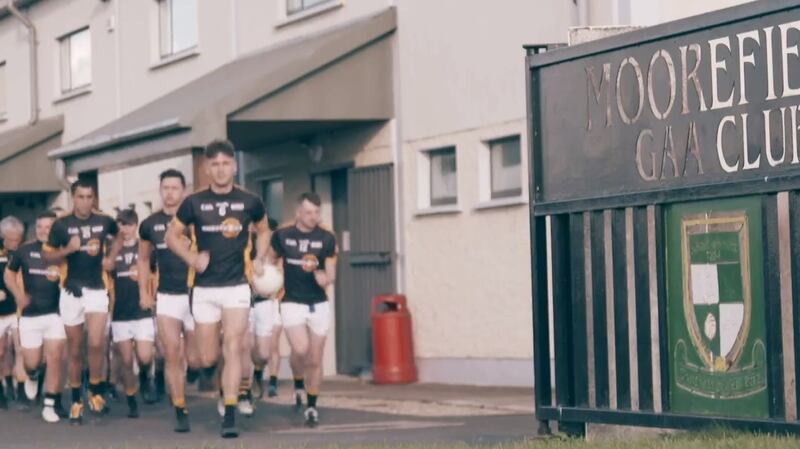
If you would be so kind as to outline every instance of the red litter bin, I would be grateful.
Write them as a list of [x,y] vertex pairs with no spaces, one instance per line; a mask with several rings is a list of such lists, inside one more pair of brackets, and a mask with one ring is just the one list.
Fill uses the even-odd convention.
[[412,383],[417,381],[417,369],[415,364],[412,333],[411,316],[407,306],[406,296],[400,295],[381,295],[373,299],[371,312],[373,347],[373,383],[378,384],[397,384]]

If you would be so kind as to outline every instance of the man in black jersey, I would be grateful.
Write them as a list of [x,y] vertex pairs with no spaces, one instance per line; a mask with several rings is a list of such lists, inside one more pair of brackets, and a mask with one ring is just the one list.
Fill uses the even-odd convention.
[[[72,392],[72,406],[70,410],[70,423],[80,424],[83,416],[83,406],[81,397],[82,351],[84,323],[88,337],[87,354],[89,373],[89,406],[94,413],[104,413],[108,410],[103,395],[104,365],[106,351],[109,298],[104,279],[104,267],[109,268],[113,266],[113,249],[108,257],[104,256],[109,243],[118,233],[117,223],[107,216],[93,211],[95,192],[92,184],[79,179],[71,185],[73,212],[55,220],[47,242],[44,246],[44,255],[47,262],[64,264],[66,271],[60,295],[60,314],[66,327],[69,361],[69,381]],[[122,242],[116,239],[115,248]]]
[[58,422],[64,413],[61,407],[62,367],[62,358],[66,342],[66,335],[63,322],[59,314],[59,294],[60,266],[48,263],[42,256],[44,246],[56,216],[53,212],[47,211],[38,215],[35,226],[36,241],[24,244],[13,254],[4,274],[6,285],[16,298],[21,314],[19,321],[19,330],[24,366],[28,374],[29,380],[26,385],[28,396],[35,396],[38,385],[36,381],[42,362],[46,367],[46,378],[44,401],[42,416],[45,422],[52,423]]
[[324,346],[331,319],[330,306],[327,299],[326,289],[335,283],[337,246],[334,234],[320,227],[321,217],[320,213],[321,201],[316,193],[304,193],[298,198],[295,224],[277,230],[272,235],[268,260],[273,263],[282,258],[284,277],[284,294],[280,309],[282,323],[291,348],[290,363],[295,380],[295,403],[298,408],[302,407],[302,392],[307,390],[306,426],[315,427],[318,423],[317,399],[322,378],[322,365]]
[[[139,231],[140,236],[139,251],[139,284],[142,307],[147,309],[156,308],[158,334],[164,353],[166,369],[166,377],[173,405],[176,412],[175,432],[188,432],[190,429],[184,391],[186,379],[196,378],[200,363],[195,334],[195,323],[191,313],[189,297],[189,269],[185,262],[168,248],[165,239],[167,229],[184,197],[185,183],[184,175],[179,170],[169,169],[160,174],[160,193],[162,204],[162,209],[154,213],[141,223]],[[158,284],[153,293],[153,279],[150,268],[154,260],[157,271],[157,280]],[[185,246],[191,246],[191,241],[185,234],[182,239]],[[187,369],[184,373],[184,356],[186,361]]]
[[[169,248],[196,271],[192,310],[196,323],[196,332],[204,368],[213,370],[219,358],[220,329],[223,333],[222,352],[225,360],[222,376],[224,411],[221,433],[222,437],[238,437],[235,421],[239,387],[242,377],[242,346],[248,323],[251,294],[245,267],[249,260],[249,226],[254,225],[257,233],[256,256],[253,261],[253,270],[261,275],[268,244],[268,229],[265,210],[260,198],[234,185],[234,176],[237,169],[233,145],[227,141],[213,141],[205,148],[206,170],[211,182],[210,187],[190,195],[182,202],[168,231],[166,240]],[[198,252],[192,252],[183,241],[184,231],[192,225]]]
[[154,356],[155,328],[152,309],[145,309],[140,306],[139,283],[139,268],[138,259],[139,251],[137,235],[138,217],[135,211],[128,209],[119,212],[117,220],[123,242],[122,248],[116,257],[113,271],[114,287],[114,303],[112,317],[112,338],[121,357],[123,382],[129,410],[128,417],[139,418],[138,404],[136,399],[137,389],[137,380],[134,370],[134,357],[139,364],[139,383],[143,388],[147,388],[150,369]]
[[[5,353],[11,344],[9,338],[12,339],[15,349],[19,350],[17,342],[17,328],[18,322],[16,301],[12,293],[6,286],[2,279],[0,279],[0,374],[4,374],[8,379],[9,396],[14,395],[14,384],[12,374],[15,370],[15,360]],[[24,233],[24,224],[14,216],[8,216],[0,221],[0,265],[0,274],[4,271],[12,254],[22,242]],[[16,394],[18,402],[25,403],[27,399],[24,390],[24,384],[20,381]],[[0,377],[0,409],[8,409],[7,400],[2,385],[2,377]],[[19,382],[19,371],[17,377]]]

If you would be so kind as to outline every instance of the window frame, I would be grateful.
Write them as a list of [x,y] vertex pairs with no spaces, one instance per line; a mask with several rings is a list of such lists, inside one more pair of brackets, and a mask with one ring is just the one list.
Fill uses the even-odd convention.
[[[294,2],[291,0],[284,0],[285,10],[285,16],[288,18],[310,11],[312,11],[317,8],[322,8],[328,5],[327,4],[336,2],[338,0],[295,0],[300,3],[300,7],[296,9],[292,9],[290,5]],[[312,4],[307,6],[305,3],[309,1],[315,2]]]
[[196,15],[194,25],[196,30],[194,43],[188,47],[176,50],[174,29],[175,27],[174,0],[157,0],[157,27],[158,35],[157,39],[158,55],[159,60],[169,60],[177,56],[191,53],[196,51],[199,45],[199,11],[200,3],[195,0]]
[[[518,198],[522,196],[524,192],[523,168],[522,164],[523,160],[522,155],[522,139],[520,134],[514,134],[506,136],[492,139],[485,141],[485,143],[488,153],[488,199],[491,201],[512,198]],[[496,150],[495,145],[510,141],[518,141],[519,174],[518,178],[519,187],[517,188],[495,191],[494,186],[494,175],[493,154]]]
[[[75,92],[89,89],[93,82],[93,77],[92,68],[93,68],[91,27],[87,24],[86,26],[76,29],[57,38],[59,59],[58,64],[59,74],[58,78],[59,90],[62,96],[65,96]],[[74,74],[72,70],[72,55],[73,57],[72,41],[77,35],[86,32],[88,39],[89,63],[89,79],[87,83],[76,85],[73,82]]]
[[[281,176],[272,176],[259,179],[258,181],[261,192],[260,193],[266,211],[269,218],[275,219],[280,224],[283,219],[283,208],[286,196],[285,193],[285,179]],[[277,218],[270,213],[270,208],[268,203],[267,188],[269,185],[276,182],[280,182],[282,186],[281,188],[282,192],[280,218]]]
[[[428,194],[427,192],[429,208],[453,206],[458,205],[458,167],[457,146],[448,146],[425,150],[425,156],[428,160]],[[455,168],[454,175],[456,179],[455,192],[454,196],[448,197],[434,198],[434,179],[435,173],[433,161],[435,157],[442,157],[451,153],[455,161]]]
[[0,97],[3,101],[0,101],[0,122],[7,120],[8,110],[8,96],[9,92],[8,87],[8,77],[7,60],[0,60],[0,82]]

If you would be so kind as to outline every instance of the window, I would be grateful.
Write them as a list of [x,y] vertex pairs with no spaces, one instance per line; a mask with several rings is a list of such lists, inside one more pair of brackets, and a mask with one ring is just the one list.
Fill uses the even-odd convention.
[[262,196],[268,217],[275,220],[280,223],[282,219],[283,209],[283,203],[284,187],[282,179],[270,179],[262,182]]
[[62,93],[69,92],[90,85],[92,80],[91,53],[90,31],[88,27],[78,31],[61,38],[59,42],[60,48],[61,88]]
[[447,148],[429,151],[428,156],[430,163],[430,206],[453,205],[457,203],[457,168],[455,147]]
[[160,54],[162,58],[188,50],[197,46],[198,42],[198,13],[197,0],[159,0]]
[[287,16],[301,12],[312,8],[318,5],[330,2],[331,0],[286,0],[287,4]]
[[520,138],[517,136],[489,141],[490,161],[491,199],[514,197],[521,196],[522,192],[521,163],[521,157]]
[[0,119],[6,118],[7,110],[7,96],[6,73],[6,64],[4,61],[0,61]]

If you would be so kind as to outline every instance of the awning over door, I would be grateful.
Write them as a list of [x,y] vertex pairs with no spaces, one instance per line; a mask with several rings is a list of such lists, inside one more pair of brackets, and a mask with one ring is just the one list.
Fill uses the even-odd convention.
[[17,193],[56,192],[62,189],[56,175],[55,163],[47,157],[48,152],[60,146],[63,127],[63,115],[52,118],[39,120],[36,124],[18,127],[0,134],[0,193]]
[[396,13],[393,7],[379,13],[321,32],[280,44],[235,60],[173,91],[72,143],[51,151],[48,156],[65,160],[68,173],[75,173],[157,155],[202,146],[214,138],[227,137],[229,123],[280,120],[328,120],[337,121],[389,119],[392,115],[391,46],[387,37],[396,29]]

